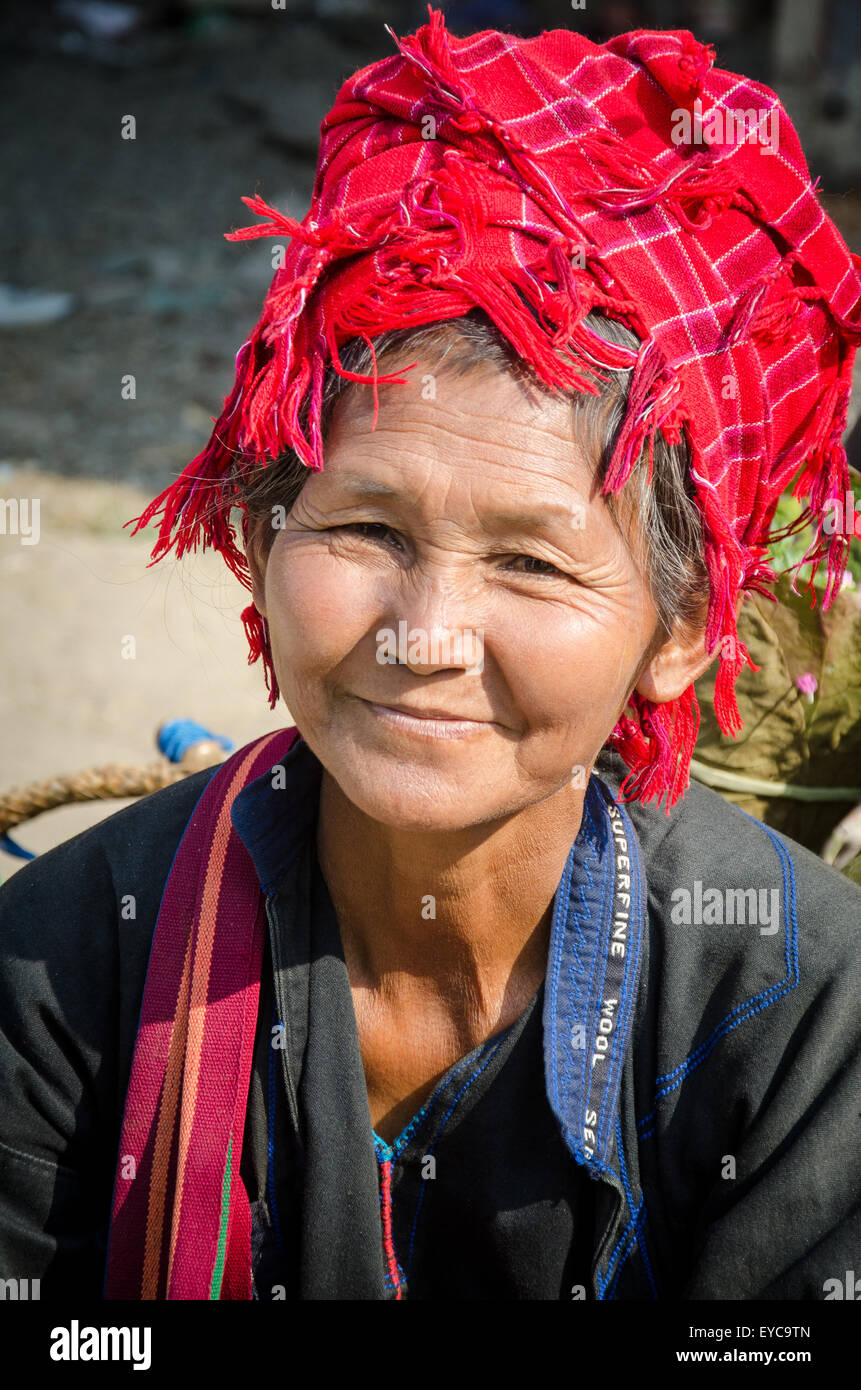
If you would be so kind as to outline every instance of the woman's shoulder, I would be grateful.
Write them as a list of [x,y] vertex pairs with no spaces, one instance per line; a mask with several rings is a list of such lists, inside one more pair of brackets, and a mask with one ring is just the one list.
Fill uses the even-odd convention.
[[[860,1066],[857,999],[861,990],[861,888],[795,841],[748,815],[704,785],[693,783],[668,816],[658,806],[633,803],[627,805],[642,851],[648,894],[647,925],[635,1037],[640,1103],[651,1121],[658,1114],[662,1127],[677,1124],[677,1134],[694,1134],[705,1117],[719,1136],[743,1115],[769,1114],[769,1124],[752,1132],[748,1168],[770,1161],[768,1148],[755,1147],[763,1135],[796,1136],[799,1148],[834,1077],[843,1076],[830,1101],[842,1132],[856,1110]],[[830,1158],[822,1169],[834,1194],[840,1185]],[[619,778],[603,764],[596,770],[614,791]],[[720,1154],[734,1151],[726,1137],[718,1137]],[[682,1168],[686,1161],[683,1148],[673,1150]]]
[[128,1070],[158,907],[173,859],[192,812],[215,770],[214,766],[143,798],[44,853],[18,870],[0,889],[0,1026],[29,1065],[48,1074],[66,1058],[76,1054],[84,1070],[103,1071],[108,1052],[120,1078]]
[[[705,912],[704,895],[712,889],[720,892],[726,905],[741,903],[738,893],[777,892],[782,911],[791,922],[802,924],[809,934],[827,933],[833,943],[841,936],[854,953],[861,920],[861,888],[799,843],[739,809],[711,788],[692,780],[688,790],[668,814],[655,804],[625,803],[641,844],[651,902],[671,921],[674,910],[681,921],[689,894],[691,912]],[[604,753],[595,769],[615,793],[627,769],[617,754]]]

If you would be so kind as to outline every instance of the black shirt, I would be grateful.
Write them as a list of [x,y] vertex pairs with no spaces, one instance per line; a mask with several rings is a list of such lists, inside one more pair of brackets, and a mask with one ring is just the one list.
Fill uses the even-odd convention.
[[[515,1248],[524,1224],[570,1203],[574,1246],[592,1232],[589,1296],[600,1300],[843,1299],[861,1244],[859,1113],[861,1050],[859,1031],[861,891],[815,856],[695,784],[668,815],[655,805],[630,805],[649,890],[638,942],[643,955],[616,1092],[607,1094],[607,1137],[582,1134],[592,1123],[565,1040],[583,1023],[590,1053],[602,1028],[607,933],[615,930],[596,831],[586,824],[558,889],[564,912],[540,1000],[489,1089],[440,1141],[436,1179],[427,1179],[411,1264],[395,1185],[393,1240],[412,1295],[434,1278],[434,1296],[458,1297],[470,1273],[460,1267],[515,1230],[505,1268],[533,1278]],[[177,846],[214,768],[140,800],[29,863],[0,888],[0,1278],[40,1280],[42,1300],[100,1299],[120,1130],[154,926]],[[310,910],[297,918],[274,870],[288,855],[298,821],[316,821],[316,799],[292,754],[286,755],[284,788],[275,789],[268,774],[243,790],[242,832],[266,895],[270,940],[241,1171],[257,1201],[254,1267],[260,1297],[297,1296],[332,1299],[342,1286],[385,1298],[377,1165],[356,1060],[355,1020],[345,1030],[343,959],[310,952]],[[573,1186],[576,1202],[537,1186],[552,1166],[531,1161],[540,1150],[530,1108],[541,1096],[519,1090],[518,1067],[542,1007],[546,1097],[584,1183]],[[779,891],[779,930],[770,936],[746,925],[675,924],[676,895],[716,888]],[[498,1184],[500,1205],[479,1249],[460,1239],[487,1196],[486,1181]],[[277,1215],[283,1256],[274,1238],[274,1271],[263,1268],[263,1237]],[[616,755],[602,755],[598,774],[615,790],[625,770]],[[458,1143],[471,1139],[469,1183],[457,1181]],[[450,1224],[424,1224],[431,1196]],[[323,1030],[320,1047],[308,1039],[309,1007]],[[485,1115],[501,1116],[489,1156],[485,1123]],[[531,1255],[549,1280],[557,1256]],[[556,1295],[573,1275],[555,1265]],[[433,1275],[439,1258],[449,1261],[442,1282]],[[528,1150],[530,1173],[516,1171]]]
[[[256,1083],[264,1097],[265,1131],[250,1118],[244,1153],[259,1157],[243,1164],[242,1174],[252,1200],[254,1289],[256,1298],[570,1300],[573,1286],[589,1289],[593,1230],[593,1185],[566,1148],[545,1093],[542,1040],[543,985],[517,1021],[454,1063],[395,1141],[389,1145],[372,1130],[350,986],[336,915],[310,837],[281,888],[290,907],[279,952],[287,962],[283,1021],[271,988],[262,997],[255,1063]],[[286,1053],[298,1099],[299,1126],[293,1125],[279,1054]],[[263,980],[273,979],[268,961]]]

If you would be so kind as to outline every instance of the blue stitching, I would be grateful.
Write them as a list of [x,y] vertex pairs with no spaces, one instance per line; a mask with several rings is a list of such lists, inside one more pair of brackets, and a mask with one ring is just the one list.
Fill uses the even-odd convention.
[[[712,1034],[680,1064],[672,1071],[656,1078],[655,1103],[682,1084],[687,1075],[705,1060],[720,1040],[743,1022],[765,1009],[796,987],[800,978],[798,961],[796,901],[797,897],[795,872],[791,857],[770,828],[745,812],[740,812],[764,831],[772,841],[781,862],[785,902],[787,906],[791,933],[785,933],[785,955],[787,974],[785,978],[732,1009],[716,1027]],[[637,1126],[642,1130],[657,1114],[656,1106]],[[643,1139],[654,1133],[654,1127],[647,1134],[640,1134]]]
[[617,1252],[626,1241],[630,1239],[630,1234],[635,1228],[639,1208],[632,1209],[631,1219],[627,1223],[607,1259],[607,1273],[605,1277],[605,1283],[610,1276],[610,1272]]
[[[549,972],[549,990],[553,1020],[557,1017],[555,1002],[558,997],[562,950],[565,935],[564,926],[560,928],[559,921],[563,914],[567,917],[569,886],[572,870],[569,856],[562,876],[552,929],[553,949],[552,968]],[[558,1054],[555,1045],[551,1052],[551,1085],[554,1098],[559,1099]]]
[[623,1140],[620,1120],[617,1115],[616,1126],[616,1137],[623,1185],[630,1210],[634,1219],[634,1232],[638,1252],[643,1262],[653,1293],[653,1297],[657,1299],[658,1295],[645,1243],[645,1224],[646,1214],[645,1197],[643,1193],[638,1209],[634,1211],[632,1193],[624,1157]]
[[[599,1296],[603,1298],[604,1292],[610,1280],[613,1263],[617,1253],[624,1244],[632,1239],[631,1234],[633,1230],[633,1243],[636,1244],[636,1215],[627,1224],[607,1260],[607,1272],[603,1277],[598,1270],[596,1276],[599,1292]],[[614,1272],[617,1278],[620,1269],[631,1248],[630,1244],[628,1251],[622,1254],[619,1265]]]
[[473,1083],[483,1072],[489,1064],[493,1056],[502,1044],[508,1030],[498,1038],[492,1040],[494,1044],[491,1052],[482,1063],[482,1064],[465,1083],[452,1102],[434,1138],[433,1145],[437,1141],[448,1122],[461,1097]]
[[[603,958],[605,967],[602,979],[606,977],[606,954],[602,952],[602,928],[608,913],[607,902],[608,886],[611,892],[615,877],[610,857],[612,849],[612,836],[596,789],[590,778],[590,793],[597,804],[597,810],[601,812],[600,822],[591,804],[589,808],[589,819],[597,840],[599,832],[604,836],[603,852],[598,860],[601,873],[600,898],[594,926],[590,972],[587,988],[586,1010],[587,1020],[594,1002],[594,1013],[598,1011],[601,989],[596,984],[596,973],[599,957]],[[585,1073],[582,1108],[587,1110],[591,1106],[593,1073],[586,1065],[588,1051],[584,1048],[582,1068]],[[597,858],[600,852],[596,843],[594,853]],[[596,1130],[596,1154],[598,1150],[597,1134]],[[590,886],[594,881],[589,874]]]
[[[618,1264],[609,1292],[612,1299],[618,1285],[622,1269],[635,1247],[642,1256],[653,1294],[653,1299],[658,1300],[658,1295],[651,1268],[645,1249],[645,1233],[644,1226],[646,1214],[644,1199],[640,1205],[636,1221],[634,1225],[634,1238],[622,1255]],[[640,1239],[641,1234],[644,1238],[641,1246]]]
[[[642,919],[641,870],[640,851],[635,829],[623,807],[617,806],[626,831],[631,867],[631,884],[636,886],[630,917],[629,947],[636,933],[636,953],[632,956],[630,948],[626,956],[626,966],[620,989],[620,1004],[613,1049],[609,1061],[606,1087],[598,1122],[597,1138],[601,1146],[606,1145],[611,1121],[610,1115],[604,1118],[610,1096],[615,1093],[627,1049],[627,1029],[634,1002],[635,985],[638,979],[644,927]],[[609,852],[615,853],[615,842],[610,829],[608,833],[610,841]],[[610,916],[610,933],[612,933],[612,910]],[[605,954],[605,979],[606,975],[606,958]]]
[[[761,1011],[798,984],[798,969],[796,944],[797,924],[795,917],[794,892],[787,892],[786,862],[784,850],[778,846],[783,863],[784,888],[787,896],[790,900],[790,915],[793,927],[792,942],[794,960],[790,961],[790,954],[788,941],[785,953],[788,963],[788,969],[795,975],[790,985],[789,977],[769,987],[761,993],[738,1005],[727,1015],[709,1039],[705,1040],[682,1064],[671,1072],[656,1079],[656,1085],[672,1080],[692,1062],[696,1065],[705,1058],[699,1054],[707,1055],[720,1038],[715,1034],[736,1015],[744,1011],[745,1018]],[[738,1018],[732,1028],[744,1019]],[[790,887],[794,888],[794,881]],[[660,1094],[667,1094],[666,1090]]]
[[641,1224],[640,1233],[642,1240],[640,1247],[640,1251],[646,1270],[653,1293],[653,1298],[658,1302],[659,1296],[655,1280],[653,1276],[650,1259],[648,1255],[645,1224],[647,1216],[645,1197],[641,1204]]
[[[499,1039],[495,1039],[493,1048],[482,1064],[465,1083],[454,1099],[435,1134],[430,1146],[423,1157],[431,1156],[436,1145],[462,1096],[487,1067],[504,1040],[505,1033]],[[417,1203],[411,1230],[408,1254],[407,1273],[407,1279],[412,1267],[415,1240],[418,1222],[427,1184],[423,1183]]]
[[617,1146],[619,1156],[621,1180],[632,1218],[636,1216],[631,1188],[624,1157],[621,1124],[619,1117],[617,1116],[615,1125]]
[[448,1087],[453,1079],[469,1065],[477,1063],[485,1054],[489,1046],[501,1044],[515,1023],[511,1023],[502,1033],[483,1044],[477,1058],[473,1057],[474,1050],[446,1073],[431,1095],[392,1144],[388,1145],[372,1128],[375,1151],[380,1162],[389,1160],[396,1161],[423,1120],[427,1118],[440,1094]]
[[628,1232],[633,1228],[636,1240],[636,1226],[639,1213],[643,1205],[643,1198],[636,1209],[624,1159],[620,1119],[616,1118],[617,1149],[620,1161],[620,1181],[625,1193],[631,1218],[627,1224],[607,1260],[607,1279],[616,1253],[628,1237]]
[[[609,1287],[608,1293],[611,1299],[620,1279],[622,1268],[635,1248],[643,1256],[644,1254],[639,1239],[642,1225],[645,1219],[645,1204],[643,1199],[637,1209],[635,1217],[627,1225],[608,1260],[607,1274],[602,1278],[598,1273],[597,1280],[601,1297],[604,1298],[604,1290]],[[616,1253],[627,1239],[627,1248],[622,1252],[611,1281],[611,1266]],[[645,1257],[644,1262],[653,1292],[653,1298],[658,1298],[647,1257]]]
[[[592,916],[587,899],[586,884],[581,880],[570,895],[566,895],[565,920],[561,936],[560,950],[564,948],[570,925],[573,920],[576,936],[580,939],[589,967],[585,987],[577,981],[577,971],[584,975],[583,958],[573,939],[568,940],[570,953],[566,975],[566,1024],[570,1025],[571,1018],[582,1013],[583,1027],[587,1027],[589,1016],[589,1005],[596,953],[588,941],[583,929],[583,920],[590,920]],[[573,1060],[570,1056],[570,1039],[566,1037],[563,1055],[565,1072],[579,1079],[580,1095],[585,1095],[588,1082],[587,1067],[588,1050],[583,1047],[581,1057]],[[580,867],[591,891],[595,882],[585,858]],[[580,900],[582,916],[575,903],[578,895]],[[556,1096],[559,1100],[559,1088],[557,1084]],[[554,1047],[554,1060],[558,1051]]]
[[634,1226],[633,1237],[626,1250],[623,1252],[615,1271],[612,1282],[608,1291],[610,1299],[614,1297],[624,1265],[634,1249],[638,1248],[637,1231],[637,1226],[635,1221]]
[[387,1161],[395,1162],[428,1114],[426,1107],[422,1107],[413,1117],[403,1131],[397,1137],[392,1145],[387,1144],[376,1131],[372,1130],[374,1145],[377,1158],[380,1163]]
[[[556,1024],[559,1014],[557,1003],[560,990],[561,962],[564,947],[567,939],[573,959],[569,961],[566,988],[567,1016],[568,1020],[577,1013],[572,998],[577,995],[583,1015],[584,1026],[588,1021],[594,976],[598,953],[594,940],[591,949],[583,929],[583,919],[592,923],[592,914],[586,896],[586,878],[590,891],[594,888],[595,880],[589,866],[589,856],[597,860],[604,873],[601,894],[601,911],[606,897],[606,858],[602,861],[589,843],[590,835],[596,839],[599,828],[594,812],[595,789],[591,778],[584,803],[581,827],[568,858],[557,893],[557,905],[553,925],[553,969],[551,973],[549,1007],[553,1025],[553,1044],[551,1048],[551,1090],[553,1099],[561,1110],[560,1089],[558,1031]],[[592,1080],[587,1071],[587,1050],[583,1049],[581,1058],[576,1065],[570,1060],[567,1039],[563,1058],[566,1072],[579,1078],[581,1105]],[[572,922],[586,952],[591,951],[589,974],[584,993],[574,974],[575,963],[582,971],[582,959],[567,930]],[[582,876],[573,893],[569,890],[576,860]],[[582,1158],[582,1147],[575,1132],[572,1136],[572,1147]],[[573,850],[582,834],[584,849],[582,855],[574,855]],[[582,914],[577,910],[576,899],[578,893],[582,907]]]

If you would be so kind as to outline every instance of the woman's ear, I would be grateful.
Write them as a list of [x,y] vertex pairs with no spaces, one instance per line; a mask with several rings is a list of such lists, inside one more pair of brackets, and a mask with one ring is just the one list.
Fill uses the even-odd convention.
[[719,653],[719,647],[710,656],[705,650],[705,630],[699,628],[690,636],[678,632],[664,641],[653,654],[642,670],[635,686],[636,691],[646,699],[656,704],[669,702],[679,697],[709,666]]
[[[720,643],[710,655],[705,646],[706,632],[705,628],[706,612],[704,607],[701,623],[688,625],[678,624],[672,635],[653,648],[652,655],[645,663],[635,687],[639,694],[656,704],[668,702],[679,697],[720,655]],[[736,622],[739,616],[744,595],[739,593],[736,604]]]

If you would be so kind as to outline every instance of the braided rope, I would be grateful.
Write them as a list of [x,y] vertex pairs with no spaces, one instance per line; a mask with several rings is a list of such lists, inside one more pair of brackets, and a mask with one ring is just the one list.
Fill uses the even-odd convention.
[[225,750],[213,739],[195,743],[177,765],[164,758],[143,767],[113,764],[55,777],[14,788],[0,795],[0,835],[46,810],[66,804],[113,798],[127,798],[144,796],[180,781],[190,774],[224,760]]

